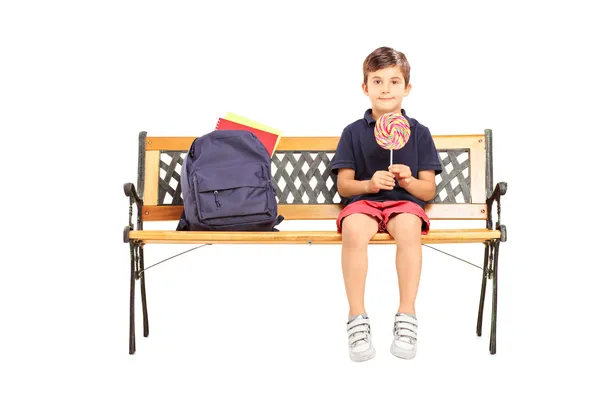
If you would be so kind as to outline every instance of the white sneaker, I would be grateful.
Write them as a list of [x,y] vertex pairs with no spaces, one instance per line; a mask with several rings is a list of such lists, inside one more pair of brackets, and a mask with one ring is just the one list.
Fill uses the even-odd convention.
[[394,339],[392,343],[390,351],[394,356],[405,359],[411,359],[415,357],[417,349],[417,330],[418,324],[417,319],[407,314],[401,313],[397,313],[395,317],[394,327],[393,331],[394,335]]
[[369,320],[368,316],[362,314],[347,322],[347,329],[349,350],[349,354],[352,361],[358,362],[367,361],[375,356],[375,349],[372,344],[371,339],[371,334]]

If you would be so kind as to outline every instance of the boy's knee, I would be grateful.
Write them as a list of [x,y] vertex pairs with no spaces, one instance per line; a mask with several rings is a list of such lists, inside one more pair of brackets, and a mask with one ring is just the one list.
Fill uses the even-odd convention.
[[342,220],[342,242],[344,245],[357,246],[367,246],[372,236],[378,231],[378,224],[376,220],[365,215],[359,214],[352,214]]
[[371,239],[363,234],[365,233],[358,232],[358,230],[354,230],[352,231],[347,231],[342,234],[342,243],[344,246],[357,247],[366,247]]
[[416,248],[416,247],[420,248],[422,243],[420,235],[407,235],[403,236],[400,236],[395,238],[397,248],[400,249]]
[[422,221],[418,216],[407,214],[402,215],[397,215],[396,218],[390,219],[387,225],[387,230],[394,238],[398,247],[412,246],[421,244],[421,239]]

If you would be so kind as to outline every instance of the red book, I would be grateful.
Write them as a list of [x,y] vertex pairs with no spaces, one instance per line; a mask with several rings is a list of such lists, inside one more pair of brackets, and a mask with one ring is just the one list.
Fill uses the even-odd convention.
[[279,139],[279,135],[246,125],[242,124],[222,118],[220,117],[214,130],[243,130],[252,132],[264,145],[271,157],[272,157]]

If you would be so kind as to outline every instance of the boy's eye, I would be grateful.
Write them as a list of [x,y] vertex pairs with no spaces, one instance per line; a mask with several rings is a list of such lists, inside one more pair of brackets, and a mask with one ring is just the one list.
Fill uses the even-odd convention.
[[400,84],[400,81],[398,80],[393,80],[392,83],[395,84]]
[[381,82],[382,81],[377,79],[373,82],[376,84],[380,84]]

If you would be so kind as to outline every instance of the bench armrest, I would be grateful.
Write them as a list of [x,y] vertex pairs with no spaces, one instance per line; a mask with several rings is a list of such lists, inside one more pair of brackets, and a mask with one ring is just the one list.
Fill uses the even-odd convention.
[[137,229],[142,231],[143,227],[142,220],[142,215],[143,201],[137,192],[133,183],[125,183],[123,187],[125,195],[129,198],[129,222],[127,226],[125,226],[123,234],[123,239],[125,243],[129,243],[129,232],[134,229],[132,218],[133,214],[133,204],[136,203],[137,213]]
[[137,202],[143,202],[139,195],[138,195],[134,185],[133,183],[125,183],[124,186],[124,191],[126,196],[131,198],[132,197]]
[[490,197],[486,200],[488,217],[487,218],[487,229],[492,229],[493,222],[492,219],[492,208],[495,201],[497,205],[497,221],[494,229],[501,230],[501,237],[500,241],[502,242],[506,241],[507,235],[505,226],[501,224],[501,203],[500,205],[501,196],[505,195],[507,191],[507,184],[508,183],[504,182],[497,183],[493,192]]
[[506,194],[507,190],[507,183],[505,182],[498,182],[491,196],[487,200],[487,202],[500,201],[500,196],[502,196]]

